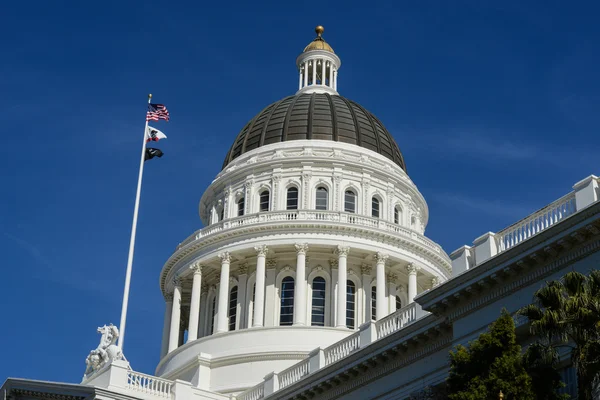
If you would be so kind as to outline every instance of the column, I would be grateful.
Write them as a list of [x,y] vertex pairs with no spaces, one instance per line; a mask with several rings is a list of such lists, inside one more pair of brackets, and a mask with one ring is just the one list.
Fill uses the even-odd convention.
[[338,272],[337,274],[338,268],[338,259],[330,259],[329,262],[331,270],[331,276],[332,280],[330,292],[330,311],[331,315],[330,322],[331,326],[336,326],[337,320],[337,286]]
[[396,310],[396,287],[397,275],[391,273],[387,275],[388,293],[388,306],[389,314],[394,313]]
[[205,283],[201,285],[200,308],[200,312],[197,330],[199,338],[205,336],[205,332],[206,322],[205,324],[206,316],[206,306],[208,303],[208,287]]
[[411,263],[406,268],[408,275],[408,304],[413,303],[417,293],[417,272],[421,268]]
[[306,87],[308,84],[308,75],[309,65],[307,61],[304,64],[304,83],[303,87]]
[[277,269],[276,271],[277,259],[269,259],[266,263],[265,293],[264,310],[264,327],[278,326],[279,321],[275,319],[276,308],[280,306],[275,300]]
[[389,255],[379,252],[376,255],[377,264],[376,265],[376,320],[379,320],[387,315],[387,304],[385,296],[386,287],[385,282],[385,263]]
[[326,61],[324,60],[322,60],[322,64],[321,81],[321,85],[326,85]]
[[336,90],[337,90],[337,77],[338,73],[337,69],[334,69],[333,74],[333,89]]
[[216,333],[227,332],[228,330],[228,308],[229,286],[229,274],[231,258],[229,252],[224,252],[218,255],[221,260],[221,268],[219,288],[217,319],[217,326]]
[[314,59],[316,60],[312,60],[312,85],[315,85],[316,83],[316,72],[317,66],[316,61],[318,60]]
[[337,320],[336,327],[346,327],[346,313],[347,281],[347,256],[349,252],[349,247],[342,246],[338,246],[336,253],[338,256],[338,280],[337,303]]
[[362,322],[363,323],[371,321],[372,317],[371,310],[371,291],[372,271],[372,267],[367,264],[362,264],[361,268],[362,276],[363,297],[364,319]]
[[243,263],[238,269],[238,297],[237,312],[239,323],[239,329],[243,329],[247,327],[246,318],[246,306],[249,301],[246,297],[247,283],[247,279],[248,263]]
[[257,254],[256,276],[255,289],[255,298],[253,310],[253,327],[262,327],[264,322],[264,311],[265,289],[265,276],[266,272],[265,270],[266,256],[269,248],[265,245],[255,246]]
[[169,353],[176,349],[177,349],[179,340],[180,321],[181,313],[181,281],[178,277],[173,280],[174,287],[170,326],[169,342],[168,351]]
[[161,360],[168,352],[169,341],[169,337],[172,309],[173,297],[173,293],[166,293],[164,297],[166,302],[164,322],[163,329],[162,341],[161,350]]
[[302,89],[303,74],[303,70],[301,65],[300,67],[299,76],[299,90]]
[[306,325],[306,297],[307,293],[306,270],[306,253],[308,249],[308,243],[302,243],[300,244],[294,244],[297,252],[296,276],[295,281],[294,302],[293,319],[293,325]]
[[191,298],[188,331],[188,336],[187,341],[189,342],[198,339],[198,324],[200,309],[201,283],[201,275],[202,267],[199,263],[195,263],[189,268],[193,270],[193,278]]

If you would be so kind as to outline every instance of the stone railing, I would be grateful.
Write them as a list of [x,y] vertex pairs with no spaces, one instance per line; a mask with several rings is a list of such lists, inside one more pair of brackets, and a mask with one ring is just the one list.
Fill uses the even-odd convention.
[[378,321],[370,321],[360,326],[358,331],[324,349],[318,348],[312,351],[307,358],[278,373],[269,373],[261,383],[237,395],[236,400],[259,400],[277,391],[294,384],[310,374],[341,360],[369,345],[375,341],[399,331],[430,313],[422,310],[420,304],[412,303]]
[[560,221],[572,215],[576,212],[575,192],[571,192],[543,208],[497,233],[496,238],[498,253],[507,250],[541,232]]
[[343,339],[324,349],[325,365],[329,365],[351,354],[356,351],[360,348],[360,332],[357,332]]
[[377,339],[380,339],[389,335],[411,324],[420,318],[429,314],[429,312],[422,310],[421,305],[415,302],[414,302],[406,306],[387,316],[376,322]]
[[127,372],[127,382],[126,389],[138,392],[166,398],[170,398],[172,392],[173,382],[168,380],[132,371]]
[[307,359],[301,361],[282,371],[278,374],[279,378],[279,389],[286,387],[300,380],[305,376],[309,374],[309,358],[305,358]]
[[441,247],[434,242],[417,232],[402,226],[377,218],[370,217],[352,213],[331,211],[307,210],[288,210],[286,211],[274,211],[251,214],[221,221],[199,230],[184,240],[178,247],[178,249],[197,240],[203,239],[209,236],[228,229],[257,224],[287,221],[307,221],[329,223],[331,222],[365,227],[383,230],[401,236],[409,238],[423,245],[438,254],[443,253]]
[[263,381],[257,385],[239,394],[234,398],[237,400],[258,400],[264,398],[264,390],[265,382]]

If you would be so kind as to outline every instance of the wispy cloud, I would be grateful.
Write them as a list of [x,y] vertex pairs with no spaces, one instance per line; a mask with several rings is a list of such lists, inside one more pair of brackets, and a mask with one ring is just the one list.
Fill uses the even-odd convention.
[[449,193],[434,195],[434,200],[438,202],[443,203],[453,208],[469,209],[469,210],[496,216],[505,217],[509,217],[516,220],[525,217],[535,210],[535,207],[528,207],[522,204],[515,204],[481,198],[477,198],[458,194]]

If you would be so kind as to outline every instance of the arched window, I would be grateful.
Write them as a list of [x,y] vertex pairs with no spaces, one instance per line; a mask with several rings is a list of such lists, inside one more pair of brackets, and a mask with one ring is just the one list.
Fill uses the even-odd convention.
[[355,213],[356,211],[356,195],[353,191],[349,190],[348,189],[345,193],[344,204],[344,211],[346,212]]
[[324,277],[315,277],[312,283],[312,302],[311,325],[314,326],[325,326],[325,303],[326,283]]
[[219,221],[222,221],[224,218],[224,209],[222,206],[219,211]]
[[236,326],[237,306],[238,288],[239,287],[235,286],[230,289],[229,304],[229,331],[234,331]]
[[395,300],[396,302],[396,310],[398,310],[402,308],[402,302],[399,296],[396,296]]
[[415,228],[416,223],[416,219],[414,215],[412,216],[411,217],[411,228]]
[[209,334],[213,334],[214,332],[214,325],[216,314],[216,295],[212,300],[211,313],[210,326],[210,330]]
[[347,286],[346,309],[346,323],[347,327],[351,329],[355,329],[355,314],[356,292],[356,287],[353,281],[347,279]]
[[376,320],[376,286],[372,286],[371,289],[371,318],[372,320]]
[[260,206],[259,211],[269,211],[270,205],[270,194],[269,190],[265,190],[260,193],[260,197],[259,202]]
[[239,199],[237,203],[237,216],[242,216],[244,215],[245,207],[245,200],[243,197]]
[[399,224],[401,223],[402,211],[399,205],[394,208],[394,222],[395,224]]
[[287,210],[294,210],[298,209],[298,188],[294,187],[290,187],[287,191]]
[[323,187],[318,187],[316,190],[316,202],[315,206],[316,210],[327,210],[328,208],[328,192],[327,188]]
[[372,217],[379,218],[380,216],[380,200],[375,197],[373,197],[372,200]]
[[294,297],[294,278],[289,276],[282,280],[281,287],[280,314],[280,326],[292,325],[293,321]]

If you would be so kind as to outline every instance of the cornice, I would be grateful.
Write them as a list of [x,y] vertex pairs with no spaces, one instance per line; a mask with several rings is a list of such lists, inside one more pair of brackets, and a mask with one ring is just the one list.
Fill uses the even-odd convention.
[[[415,300],[427,311],[445,314],[446,310],[453,309],[452,318],[457,318],[464,313],[481,307],[509,293],[516,291],[537,281],[600,249],[600,229],[600,203],[575,214],[533,237],[450,280],[418,296]],[[461,307],[463,301],[470,303]]]
[[[450,276],[451,267],[450,260],[441,247],[439,247],[439,253],[420,243],[412,237],[401,236],[392,232],[366,226],[329,221],[313,220],[300,221],[295,219],[290,221],[276,221],[244,225],[215,232],[185,245],[177,249],[166,262],[161,271],[159,283],[162,292],[165,293],[167,279],[173,270],[177,270],[179,265],[185,264],[190,257],[199,258],[197,253],[210,246],[221,241],[228,241],[236,237],[246,237],[250,234],[258,239],[264,234],[270,235],[277,234],[304,233],[309,230],[317,235],[324,234],[351,236],[359,240],[367,239],[393,246],[423,258],[433,265],[438,266]],[[416,238],[423,236],[414,232]]]

